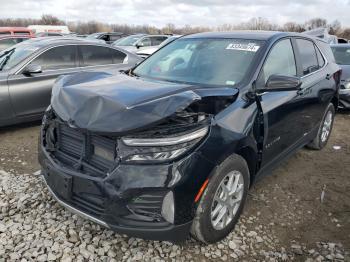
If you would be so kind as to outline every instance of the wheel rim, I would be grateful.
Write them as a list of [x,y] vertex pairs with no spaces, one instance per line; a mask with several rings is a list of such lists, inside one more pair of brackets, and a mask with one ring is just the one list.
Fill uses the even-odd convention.
[[323,142],[325,142],[328,138],[330,134],[333,118],[333,113],[330,111],[329,110],[326,116],[322,127],[321,140]]
[[211,221],[212,225],[216,230],[220,230],[224,228],[232,221],[235,216],[242,201],[243,195],[244,182],[243,175],[238,171],[233,171],[228,173],[220,183],[216,191],[211,207]]

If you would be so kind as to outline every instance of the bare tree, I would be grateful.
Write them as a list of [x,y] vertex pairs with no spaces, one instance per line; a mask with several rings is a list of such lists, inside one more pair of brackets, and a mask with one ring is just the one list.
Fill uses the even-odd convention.
[[305,31],[302,25],[294,22],[288,22],[284,24],[282,28],[284,30],[282,31],[293,32],[301,32]]
[[329,27],[329,33],[333,35],[338,35],[341,31],[341,24],[338,20],[334,20],[328,27]]
[[54,16],[49,14],[43,14],[40,21],[40,24],[47,25],[64,25],[65,23],[65,22]]
[[236,24],[225,24],[215,27],[196,26],[186,25],[183,27],[177,27],[173,24],[170,23],[161,28],[159,28],[145,24],[145,25],[112,24],[103,23],[96,21],[80,22],[82,21],[66,23],[58,18],[49,14],[45,14],[39,19],[17,18],[13,19],[9,18],[0,19],[0,26],[27,26],[33,24],[56,25],[67,25],[71,31],[81,34],[89,34],[97,32],[109,32],[113,31],[118,32],[123,32],[127,34],[143,33],[156,34],[164,33],[169,34],[188,34],[207,31],[215,31],[252,30],[270,30],[287,31],[300,32],[320,27],[329,28],[329,32],[338,36],[349,39],[350,37],[350,28],[343,28],[338,20],[336,20],[329,24],[327,24],[327,20],[322,18],[314,18],[302,24],[294,22],[288,22],[281,26],[270,22],[266,19],[261,17],[252,18],[247,22]]
[[307,30],[311,30],[317,28],[323,27],[326,28],[327,26],[327,20],[322,18],[314,18],[306,22],[305,23],[305,29]]

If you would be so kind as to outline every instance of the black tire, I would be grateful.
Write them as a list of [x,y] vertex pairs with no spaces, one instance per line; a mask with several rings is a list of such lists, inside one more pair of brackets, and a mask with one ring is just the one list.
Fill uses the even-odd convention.
[[[249,170],[246,161],[238,155],[232,155],[222,162],[215,170],[209,179],[209,183],[202,196],[198,205],[191,229],[191,235],[198,240],[204,243],[213,243],[219,241],[227,236],[234,228],[243,210],[249,188],[250,179]],[[227,175],[233,171],[237,171],[241,173],[243,178],[243,192],[242,199],[236,212],[231,221],[223,229],[219,230],[215,229],[211,221],[211,212],[213,200],[218,188]]]
[[[314,140],[310,142],[307,146],[309,148],[315,150],[320,150],[325,147],[329,139],[333,126],[335,114],[335,109],[333,104],[331,103],[330,103],[327,108],[321,122],[317,135],[314,139]],[[327,135],[326,139],[322,139],[322,133],[325,122],[328,114],[330,114],[332,115],[330,128],[328,136]]]

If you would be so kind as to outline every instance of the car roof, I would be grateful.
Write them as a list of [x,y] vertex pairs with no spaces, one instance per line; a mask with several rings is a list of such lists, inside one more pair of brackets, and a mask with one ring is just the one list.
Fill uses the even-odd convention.
[[32,38],[23,43],[34,46],[39,47],[54,45],[65,44],[85,44],[87,43],[97,45],[105,45],[102,43],[100,43],[93,40],[90,41],[90,40],[86,38],[70,37],[40,37],[36,38]]
[[229,38],[240,38],[244,39],[265,40],[269,40],[275,38],[279,38],[289,36],[299,36],[307,38],[314,38],[309,36],[298,33],[288,32],[271,31],[249,30],[242,30],[242,31],[220,32],[208,32],[192,34],[184,36],[183,38],[224,38],[222,39]]
[[342,43],[340,44],[332,44],[329,46],[334,47],[345,47],[350,48],[350,44]]
[[93,35],[97,35],[100,34],[98,35],[109,34],[114,34],[123,35],[126,33],[120,32],[97,32],[95,33],[90,34]]
[[28,38],[32,39],[33,38],[29,35],[24,35],[26,34],[20,35],[22,34],[18,34],[14,35],[0,35],[0,41],[1,39],[5,39],[20,38]]

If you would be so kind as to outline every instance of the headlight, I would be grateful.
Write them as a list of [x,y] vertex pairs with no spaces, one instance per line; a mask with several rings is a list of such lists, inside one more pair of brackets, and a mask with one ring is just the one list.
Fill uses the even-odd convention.
[[350,89],[350,80],[346,81],[344,83],[344,88],[346,89]]
[[178,136],[162,138],[124,138],[122,139],[124,143],[125,144],[129,146],[169,146],[184,143],[203,137],[207,134],[208,130],[208,127],[204,127],[188,134],[186,134]]
[[157,138],[122,138],[123,143],[129,147],[134,147],[133,153],[126,156],[125,161],[164,161],[173,159],[179,156],[184,153],[190,149],[200,141],[208,132],[209,128],[210,127],[206,126],[191,132],[181,135],[165,137]]

